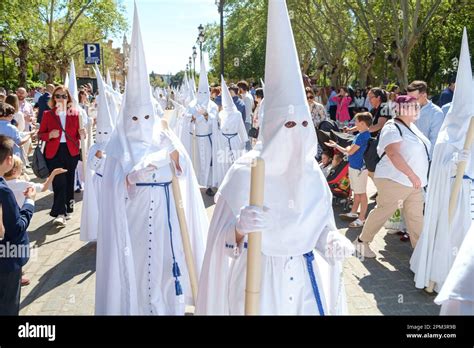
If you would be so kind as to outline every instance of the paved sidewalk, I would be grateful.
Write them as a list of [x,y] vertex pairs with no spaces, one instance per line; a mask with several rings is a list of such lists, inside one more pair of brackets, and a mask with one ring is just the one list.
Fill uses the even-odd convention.
[[[39,193],[36,207],[36,211],[29,229],[31,245],[34,251],[33,257],[25,267],[25,274],[31,281],[30,285],[22,288],[21,315],[94,315],[95,276],[95,243],[84,243],[79,240],[80,218],[82,194],[76,194],[75,213],[64,229],[58,229],[52,225],[52,218],[48,215],[52,202],[52,193]],[[349,314],[358,315],[437,315],[440,309],[433,303],[434,297],[414,288],[413,275],[407,266],[412,251],[409,243],[402,243],[397,235],[388,235],[382,230],[376,237],[372,245],[377,254],[377,259],[362,261],[354,257],[348,258],[344,270]],[[353,241],[361,230],[346,229],[347,223],[336,218],[338,229]],[[203,194],[209,216],[211,217],[214,209],[213,200]],[[337,207],[335,211],[336,217],[341,211]]]

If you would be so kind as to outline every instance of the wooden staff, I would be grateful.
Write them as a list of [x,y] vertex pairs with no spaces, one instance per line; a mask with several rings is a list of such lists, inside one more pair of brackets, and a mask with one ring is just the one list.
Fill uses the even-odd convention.
[[[248,235],[247,269],[246,278],[245,303],[245,315],[258,315],[260,306],[261,270],[261,231],[256,231]],[[259,207],[263,209],[264,193],[265,162],[262,158],[258,157],[252,162],[250,196],[250,205]]]
[[[457,169],[455,181],[453,185],[449,202],[449,221],[451,224],[453,217],[458,197],[460,191],[465,170],[467,165],[467,161],[463,161],[458,164]],[[464,150],[468,152],[471,148],[474,138],[474,116],[471,117],[469,126],[464,145]]]
[[[82,155],[83,175],[83,177],[85,181],[87,170],[86,166],[87,160],[87,153],[88,149],[86,143],[86,142],[82,135],[80,137],[80,144],[82,151]],[[77,107],[78,114],[79,120],[79,127],[80,129],[84,129],[83,121],[81,111],[82,110],[78,105]]]
[[[171,169],[173,174],[172,183],[172,188],[181,234],[186,263],[188,271],[192,293],[193,299],[195,304],[197,303],[198,281],[197,273],[194,261],[190,239],[188,231],[188,226],[186,222],[184,207],[184,203],[182,197],[178,179],[175,174],[174,166],[171,163]],[[168,130],[168,122],[162,118],[162,126],[163,130]]]

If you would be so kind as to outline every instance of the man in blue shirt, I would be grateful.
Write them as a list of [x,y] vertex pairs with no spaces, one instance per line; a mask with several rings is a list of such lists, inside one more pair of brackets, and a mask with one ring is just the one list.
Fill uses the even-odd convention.
[[34,200],[36,196],[36,192],[34,187],[29,187],[25,192],[25,200],[20,210],[14,195],[3,177],[6,172],[10,171],[13,167],[13,151],[14,143],[12,139],[6,136],[0,135],[0,204],[2,208],[2,218],[0,222],[3,224],[4,236],[0,235],[0,315],[18,315],[20,306],[20,296],[22,268],[28,261],[29,257],[29,241],[27,229],[34,212]]
[[13,119],[15,113],[15,109],[11,105],[4,103],[0,102],[0,135],[4,135],[13,139],[14,143],[14,148],[13,150],[14,154],[22,158],[20,146],[21,146],[27,142],[35,132],[28,132],[22,134],[26,134],[22,139],[17,128],[11,123]]
[[230,85],[229,90],[235,105],[240,113],[242,114],[242,118],[245,125],[246,117],[246,110],[244,101],[240,98],[238,94],[239,92],[239,88],[235,85]]
[[428,99],[427,88],[426,82],[422,81],[413,81],[407,88],[408,95],[416,98],[421,107],[420,114],[415,124],[418,129],[429,139],[432,145],[431,146],[430,154],[433,153],[434,146],[436,143],[438,135],[444,120],[443,110]]
[[452,102],[450,102],[446,104],[441,107],[441,109],[444,115],[445,118],[452,104]]
[[452,102],[453,97],[455,88],[455,80],[451,80],[449,83],[449,86],[444,90],[441,93],[437,104],[438,104],[439,107],[442,107],[448,103]]
[[[354,118],[356,127],[359,134],[353,139],[353,144],[344,149],[333,141],[326,143],[327,146],[335,148],[341,152],[349,155],[349,177],[351,188],[354,193],[354,200],[351,212],[347,214],[341,214],[340,217],[347,220],[354,220],[348,226],[352,228],[359,228],[364,226],[368,207],[368,200],[366,192],[368,176],[368,171],[365,167],[364,159],[363,157],[368,145],[368,142],[371,136],[369,130],[372,123],[372,116],[369,112],[357,113]],[[360,205],[360,214],[357,213]]]
[[50,110],[49,104],[48,104],[54,90],[54,85],[50,84],[49,83],[46,87],[46,91],[39,99],[37,105],[38,103],[38,110],[37,123],[41,123],[42,118],[44,111],[49,110]]

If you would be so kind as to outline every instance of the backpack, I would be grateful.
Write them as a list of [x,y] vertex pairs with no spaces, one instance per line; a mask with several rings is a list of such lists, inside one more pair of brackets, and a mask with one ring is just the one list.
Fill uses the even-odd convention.
[[32,169],[35,175],[39,178],[44,179],[48,177],[50,173],[43,153],[41,148],[42,146],[42,142],[39,142],[35,149],[33,154],[33,158],[31,164]]
[[[363,157],[365,164],[365,166],[369,172],[375,172],[376,166],[385,155],[385,151],[381,156],[378,155],[377,150],[378,145],[380,136],[380,132],[376,137],[371,137],[368,142],[367,147],[364,153]],[[402,133],[400,128],[394,121],[393,123],[397,128],[399,132],[402,138]]]

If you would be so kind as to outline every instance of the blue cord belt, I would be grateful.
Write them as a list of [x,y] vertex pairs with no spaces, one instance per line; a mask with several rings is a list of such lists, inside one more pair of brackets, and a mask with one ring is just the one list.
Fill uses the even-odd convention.
[[173,242],[172,227],[170,219],[170,194],[169,187],[172,182],[167,182],[165,183],[137,183],[136,186],[139,187],[163,187],[165,191],[167,210],[167,214],[168,224],[170,236],[170,243],[172,255],[173,262],[172,269],[173,276],[175,279],[175,290],[176,296],[183,295],[182,287],[178,278],[181,274],[178,264],[175,257],[174,247]]
[[323,307],[321,299],[314,272],[312,262],[314,259],[314,255],[312,251],[303,255],[306,259],[307,267],[313,290],[314,295],[316,300],[319,312],[321,316],[325,316]]
[[[321,316],[325,316],[324,310],[319,290],[317,284],[315,275],[312,262],[315,258],[314,259],[314,254],[312,251],[303,255],[305,257],[307,268],[311,283],[313,291],[314,296],[317,304],[318,310]],[[226,243],[225,246],[227,248],[234,248],[234,245]],[[248,248],[248,244],[246,241],[244,244],[244,248],[246,249]]]
[[[463,178],[464,179],[470,180],[472,182],[474,179],[470,178],[468,175],[464,175]],[[453,179],[455,179],[456,176],[452,176],[454,177],[450,177]]]
[[[196,133],[196,137],[202,138],[207,137],[208,137],[209,141],[210,141],[211,149],[211,153],[212,153],[212,149],[213,145],[211,136],[212,136],[213,133],[209,133],[211,134],[203,135],[197,135]],[[210,165],[212,168],[213,164],[212,159],[212,154],[211,156],[211,161]],[[190,135],[194,135],[194,133],[190,132]]]
[[223,136],[227,138],[230,152],[232,157],[232,161],[235,161],[232,151],[231,143],[231,139],[238,135],[238,133],[232,134],[226,134],[222,133]]

